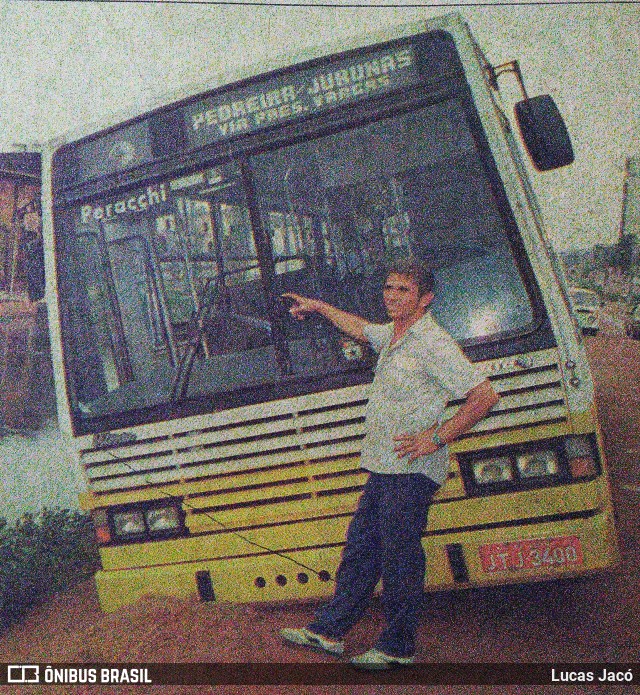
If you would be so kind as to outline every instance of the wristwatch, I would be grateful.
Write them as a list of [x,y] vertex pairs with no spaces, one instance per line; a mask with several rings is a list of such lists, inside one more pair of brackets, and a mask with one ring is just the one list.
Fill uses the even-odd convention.
[[439,436],[437,431],[435,431],[432,435],[432,440],[435,445],[439,448],[441,448],[447,444],[443,441],[440,436]]

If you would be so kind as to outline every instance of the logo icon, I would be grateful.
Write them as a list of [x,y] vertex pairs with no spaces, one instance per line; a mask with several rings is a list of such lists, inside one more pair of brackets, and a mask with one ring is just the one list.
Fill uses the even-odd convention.
[[130,141],[124,140],[120,140],[115,142],[109,151],[108,158],[119,167],[123,168],[134,162],[137,156],[136,150],[134,146]]
[[7,664],[7,683],[28,684],[39,683],[39,665],[19,664]]

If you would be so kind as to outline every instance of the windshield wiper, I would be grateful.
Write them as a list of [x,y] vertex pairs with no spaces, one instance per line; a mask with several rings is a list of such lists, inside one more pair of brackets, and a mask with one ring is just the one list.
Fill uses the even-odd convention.
[[186,351],[180,360],[175,376],[172,381],[170,404],[173,405],[182,400],[187,393],[189,381],[199,346],[203,338],[207,322],[221,295],[219,285],[220,279],[208,278],[203,291],[203,300],[193,319],[195,329]]

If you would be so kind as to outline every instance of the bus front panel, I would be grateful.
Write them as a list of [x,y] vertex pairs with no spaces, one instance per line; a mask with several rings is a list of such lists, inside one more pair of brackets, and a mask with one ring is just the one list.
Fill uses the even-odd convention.
[[[110,610],[149,591],[247,601],[322,595],[330,592],[347,525],[366,477],[357,459],[365,430],[364,409],[376,359],[367,346],[346,338],[322,320],[293,321],[281,296],[289,291],[317,297],[378,323],[386,320],[380,294],[386,261],[395,255],[410,255],[434,268],[437,282],[433,314],[491,381],[502,398],[487,418],[452,446],[450,479],[436,497],[424,541],[428,559],[427,587],[438,588],[554,578],[609,567],[616,557],[611,505],[590,380],[573,382],[565,345],[578,345],[550,262],[526,252],[537,245],[535,211],[512,199],[512,190],[526,187],[515,165],[497,161],[498,113],[478,115],[479,88],[489,91],[463,25],[452,20],[450,33],[435,31],[260,76],[188,100],[60,149],[54,157],[54,213],[57,340],[66,379],[60,390],[90,487],[82,502],[92,512],[102,547],[103,570],[97,576],[103,606]],[[463,66],[475,62],[477,75],[467,80]],[[484,126],[488,117],[496,121],[490,133]]]

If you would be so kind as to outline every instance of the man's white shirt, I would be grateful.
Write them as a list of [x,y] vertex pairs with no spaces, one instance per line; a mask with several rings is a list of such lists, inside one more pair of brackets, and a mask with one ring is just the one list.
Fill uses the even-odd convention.
[[440,422],[449,400],[462,398],[487,378],[469,361],[453,338],[427,313],[409,328],[399,340],[391,346],[393,324],[366,324],[364,333],[375,351],[379,353],[374,380],[370,390],[366,422],[367,433],[362,447],[361,466],[369,471],[386,474],[423,473],[441,486],[447,476],[449,464],[448,446],[443,447],[432,454],[409,461],[408,457],[399,458],[394,451],[394,437],[421,432]]

